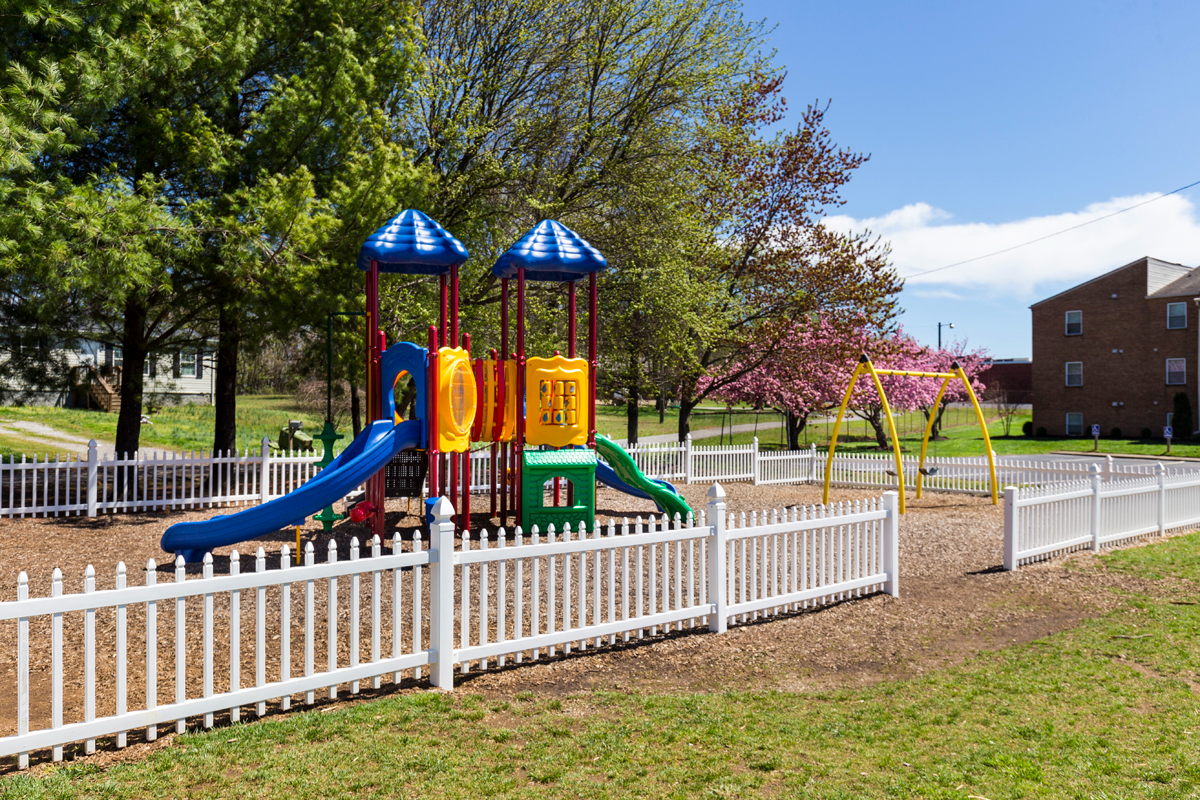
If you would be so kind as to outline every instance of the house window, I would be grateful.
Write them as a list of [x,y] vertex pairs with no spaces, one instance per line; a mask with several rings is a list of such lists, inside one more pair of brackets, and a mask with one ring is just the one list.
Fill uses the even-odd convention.
[[1082,367],[1082,362],[1066,362],[1065,369],[1065,382],[1066,386],[1083,386]]
[[123,348],[114,346],[112,351],[113,355],[113,366],[116,368],[123,368]]
[[1066,312],[1065,319],[1065,331],[1066,335],[1080,335],[1082,332],[1082,311],[1077,310]]
[[1081,436],[1083,433],[1083,417],[1082,413],[1076,412],[1066,413],[1066,435],[1071,436]]
[[1182,358],[1174,358],[1170,359],[1166,359],[1166,383],[1169,385],[1182,385],[1186,383],[1186,359]]
[[147,354],[143,363],[143,371],[142,373],[144,377],[149,377],[152,375],[152,371],[151,367],[154,356],[150,354]]
[[1184,302],[1167,303],[1167,329],[1183,329],[1187,327],[1187,304]]
[[197,355],[195,351],[182,351],[179,356],[180,360],[180,377],[196,377],[196,357]]

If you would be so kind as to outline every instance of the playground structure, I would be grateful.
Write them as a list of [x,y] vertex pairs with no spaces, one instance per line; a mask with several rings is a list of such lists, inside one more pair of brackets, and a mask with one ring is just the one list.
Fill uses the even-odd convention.
[[[487,443],[491,457],[490,515],[506,526],[511,513],[519,526],[592,523],[595,516],[595,481],[600,481],[629,494],[654,501],[662,511],[685,518],[692,512],[670,483],[647,478],[621,448],[595,431],[595,380],[597,364],[597,273],[608,266],[602,254],[575,233],[554,220],[545,220],[526,233],[497,260],[491,271],[501,281],[500,346],[486,359],[472,359],[470,336],[459,327],[459,269],[469,256],[463,244],[421,211],[406,210],[374,232],[360,250],[356,265],[366,273],[366,427],[344,451],[330,460],[331,430],[320,474],[291,493],[239,513],[172,525],[162,537],[161,548],[197,562],[209,550],[303,524],[307,516],[332,525],[332,506],[362,484],[365,496],[351,514],[352,521],[369,523],[370,534],[385,539],[384,509],[390,486],[407,484],[400,496],[418,494],[422,475],[427,480],[430,507],[438,496],[450,500],[458,533],[470,528],[471,494],[469,459],[472,443]],[[429,326],[427,347],[403,341],[388,346],[380,324],[380,274],[437,275],[440,286],[440,324]],[[566,282],[569,286],[567,356],[525,357],[526,289],[528,281]],[[576,283],[587,276],[589,293],[588,359],[576,354]],[[395,403],[395,386],[407,375],[415,390],[414,419],[402,419]],[[516,279],[516,351],[509,353],[510,283]],[[552,504],[546,505],[543,486],[552,484]],[[564,480],[567,505],[560,505]],[[597,450],[612,466],[597,460]],[[392,479],[401,472],[408,480]]]
[[[884,375],[917,378],[935,378],[943,379],[932,408],[937,409],[951,380],[961,380],[974,409],[982,434],[988,465],[990,492],[993,504],[998,504],[997,478],[993,451],[985,420],[977,398],[961,365],[954,361],[949,373],[883,369],[876,369],[868,355],[863,353],[852,374],[837,415],[831,435],[823,486],[823,503],[828,504],[833,461],[840,426],[857,381],[862,374],[870,375],[881,402],[892,444],[899,497],[899,514],[905,514],[905,484],[900,447],[895,425],[886,394],[879,376]],[[923,435],[916,479],[916,497],[921,498],[923,477],[928,474],[925,465],[928,442],[932,432],[935,415],[931,413]]]

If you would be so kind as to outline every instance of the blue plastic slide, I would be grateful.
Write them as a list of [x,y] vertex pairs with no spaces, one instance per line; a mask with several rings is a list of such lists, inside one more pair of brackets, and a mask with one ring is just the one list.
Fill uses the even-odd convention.
[[304,518],[341,499],[385,466],[392,457],[401,451],[419,447],[423,422],[411,420],[395,424],[388,419],[374,421],[340,454],[315,477],[285,496],[231,515],[219,515],[208,520],[177,523],[166,530],[161,541],[162,550],[183,555],[187,562],[201,561],[204,553],[216,548],[256,538],[302,522]]

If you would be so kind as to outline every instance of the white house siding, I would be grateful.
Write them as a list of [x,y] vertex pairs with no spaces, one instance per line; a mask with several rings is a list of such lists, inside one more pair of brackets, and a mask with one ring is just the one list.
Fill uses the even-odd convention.
[[[203,352],[198,349],[194,351],[197,356],[197,376],[181,375],[179,353],[161,353],[147,356],[156,360],[153,374],[143,378],[143,397],[147,400],[160,402],[165,405],[196,404],[200,403],[211,404],[215,388],[214,357],[211,351]],[[55,355],[64,359],[69,368],[92,362],[101,368],[114,366],[113,348],[97,342],[82,342],[78,349],[60,350]],[[19,402],[26,405],[46,405],[60,407],[71,407],[74,401],[69,392],[58,392],[31,390],[5,383],[6,402]]]

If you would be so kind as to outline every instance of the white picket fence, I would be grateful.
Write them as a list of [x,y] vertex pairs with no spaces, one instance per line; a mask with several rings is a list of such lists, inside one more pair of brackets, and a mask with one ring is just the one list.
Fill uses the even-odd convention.
[[[317,564],[309,542],[303,566],[291,567],[286,545],[274,570],[260,547],[252,571],[242,572],[237,554],[230,556],[228,575],[215,576],[213,555],[205,555],[201,578],[188,580],[183,561],[176,562],[173,582],[158,583],[155,562],[147,563],[144,586],[127,586],[124,565],[119,565],[114,589],[95,591],[95,571],[89,565],[82,594],[64,594],[62,575],[55,569],[50,597],[31,598],[26,574],[20,573],[17,600],[0,604],[0,625],[16,623],[17,702],[0,721],[17,731],[0,739],[0,756],[14,755],[23,769],[31,752],[50,748],[52,760],[62,759],[64,745],[82,741],[90,753],[99,737],[114,736],[117,748],[126,746],[129,732],[144,729],[147,740],[156,738],[159,726],[173,723],[180,732],[193,717],[210,728],[218,715],[237,721],[245,706],[261,717],[269,704],[287,710],[294,694],[313,704],[318,691],[335,698],[343,685],[356,694],[365,682],[378,689],[385,680],[419,679],[425,666],[432,686],[453,689],[453,667],[486,669],[490,660],[519,662],[701,626],[721,634],[729,624],[878,591],[898,595],[898,505],[895,493],[867,502],[785,510],[732,518],[719,485],[714,485],[701,522],[639,519],[586,530],[474,533],[456,547],[451,505],[444,497],[435,505],[428,549],[415,537],[407,550],[397,534],[387,555],[375,539],[365,559],[352,541],[348,560],[340,561],[332,543],[325,563]],[[65,699],[64,653],[83,671],[82,696]],[[52,688],[48,708],[31,708],[30,681],[47,682]],[[82,641],[64,642],[64,615],[83,615]],[[173,648],[173,671],[157,655],[163,635]],[[157,685],[160,673],[173,677],[173,687]],[[97,703],[98,680],[107,692]],[[112,665],[98,676],[97,664]],[[65,710],[79,717],[67,723]]]
[[[56,516],[242,505],[265,502],[299,487],[319,472],[314,453],[272,454],[264,439],[262,447],[223,455],[184,453],[136,453],[126,457],[99,454],[93,441],[86,459],[73,456],[0,463],[0,516]],[[823,482],[827,456],[814,445],[801,451],[762,451],[757,440],[747,445],[695,446],[689,438],[682,442],[639,444],[627,450],[647,477],[690,484],[704,482],[749,482],[759,485]],[[987,494],[989,474],[985,457],[927,459],[923,487],[933,491]],[[885,490],[896,487],[895,460],[887,453],[834,455],[831,485]],[[998,485],[1030,486],[1086,479],[1091,461],[1036,461],[1003,461],[997,464]],[[470,464],[471,491],[479,495],[491,491],[493,466],[490,447],[471,451]],[[1100,466],[1105,480],[1153,474],[1153,465],[1114,464],[1110,456]],[[915,489],[919,460],[914,455],[901,459],[907,489]]]
[[86,459],[78,455],[14,460],[0,464],[0,517],[97,515],[103,513],[202,508],[260,503],[288,493],[319,473],[313,453],[272,453],[265,437],[261,447],[225,453],[138,452],[124,455],[100,454],[95,439],[90,442]]
[[[1088,479],[1094,465],[1105,482],[1154,475],[1154,464],[1119,464],[1109,456],[1099,463],[1094,458],[1071,461],[1005,460],[996,462],[997,486],[1039,486]],[[922,487],[927,490],[954,493],[985,494],[989,492],[990,473],[986,456],[948,458],[927,458],[924,465],[927,474],[922,477]],[[897,485],[895,461],[891,454],[836,454],[832,467],[831,486],[891,488]],[[920,463],[918,456],[904,456],[901,460],[906,488],[915,491]],[[823,480],[825,461],[822,453],[819,464],[815,467],[819,480]]]
[[1148,534],[1163,535],[1166,531],[1200,525],[1200,472],[1169,474],[1160,463],[1154,467],[1155,474],[1148,477],[1132,477],[1105,483],[1099,465],[1092,465],[1089,479],[1041,487],[1007,487],[1005,493],[1004,568],[1013,571],[1019,566],[1085,548],[1098,552],[1102,547],[1127,543]]

